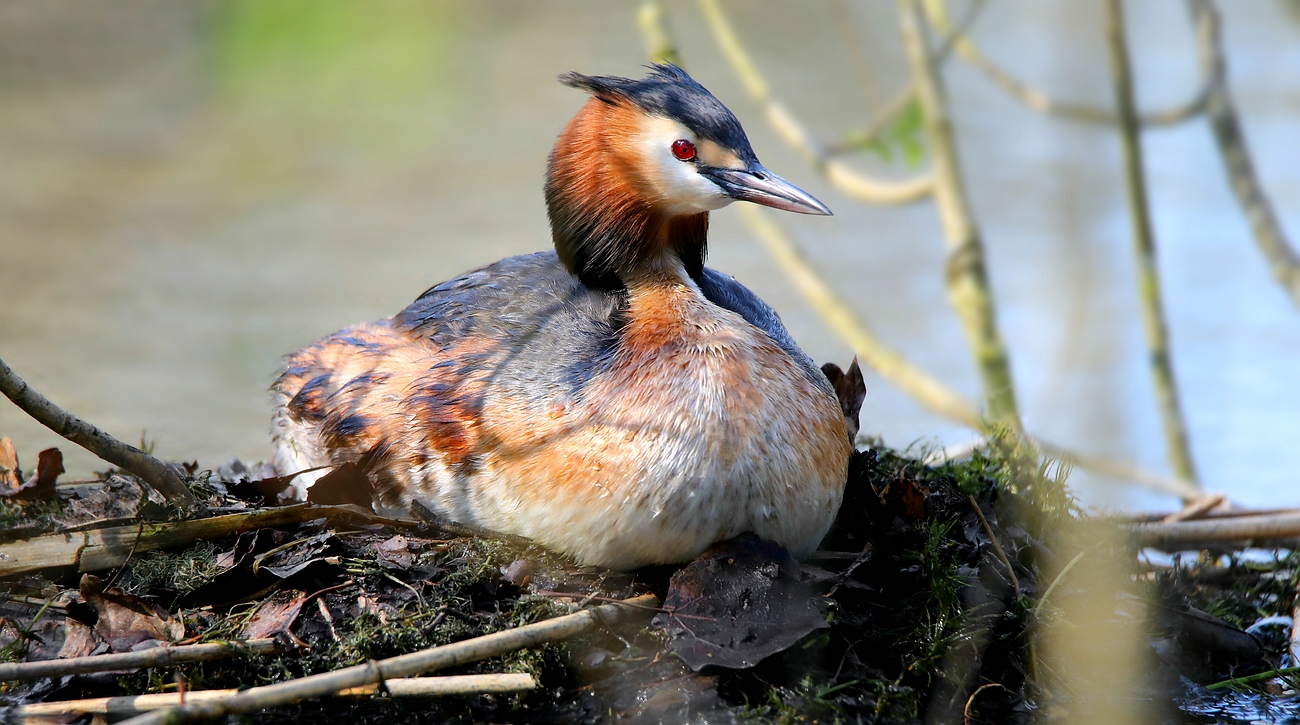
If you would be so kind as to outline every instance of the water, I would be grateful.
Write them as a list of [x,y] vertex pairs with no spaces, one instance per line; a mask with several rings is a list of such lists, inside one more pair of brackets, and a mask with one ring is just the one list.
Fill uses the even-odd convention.
[[[282,356],[345,325],[394,313],[428,286],[477,265],[549,246],[539,182],[550,143],[582,98],[552,80],[563,70],[637,75],[644,56],[631,3],[339,3],[233,1],[187,4],[121,0],[108,4],[12,3],[0,11],[0,357],[58,403],[130,441],[145,431],[162,456],[215,466],[230,456],[268,458],[269,386]],[[954,63],[948,78],[967,178],[987,242],[990,268],[1027,426],[1051,441],[1168,470],[1142,346],[1117,140],[1111,131],[1035,116],[1004,96],[975,71]],[[1147,158],[1174,350],[1196,457],[1205,485],[1248,505],[1298,505],[1300,312],[1271,280],[1229,192],[1207,128],[1197,123],[1146,134]],[[782,216],[824,273],[878,332],[932,374],[974,397],[979,384],[942,281],[943,243],[932,207],[870,208],[848,201],[826,186],[771,134],[716,50],[695,5],[673,3],[669,11],[688,67],[740,116],[763,163],[825,200],[837,213],[830,220]],[[777,94],[825,140],[866,122],[905,78],[892,3],[755,3],[732,6],[733,19]],[[1235,92],[1260,174],[1291,234],[1300,237],[1300,171],[1293,138],[1300,111],[1300,25],[1283,4],[1231,4],[1224,20]],[[1105,104],[1110,98],[1098,7],[1073,3],[996,2],[985,10],[975,30],[989,54],[1059,96]],[[800,344],[819,362],[851,357],[751,239],[733,209],[714,214],[710,264],[735,275],[779,309]],[[1134,4],[1130,19],[1142,106],[1168,107],[1187,97],[1197,85],[1190,30],[1181,4]],[[871,374],[862,428],[896,445],[968,442],[971,433],[934,417]],[[1088,502],[1135,507],[1172,506],[1172,501],[1078,473],[1074,484]],[[0,406],[0,433],[12,436],[27,462],[58,440],[9,406]],[[100,464],[63,443],[74,476]],[[911,173],[867,158],[863,167],[885,176]]]

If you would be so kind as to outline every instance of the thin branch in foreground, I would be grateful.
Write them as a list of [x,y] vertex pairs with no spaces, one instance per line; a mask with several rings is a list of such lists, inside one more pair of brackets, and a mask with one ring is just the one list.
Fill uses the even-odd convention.
[[0,359],[0,391],[29,415],[65,439],[82,447],[98,457],[135,475],[170,501],[192,506],[197,503],[179,477],[167,464],[135,447],[120,441],[94,426],[61,409],[30,386]]
[[1220,542],[1244,542],[1300,538],[1300,511],[1292,511],[1284,513],[1234,517],[1212,518],[1170,523],[1157,522],[1127,525],[1127,530],[1135,545],[1177,549],[1197,544]]
[[[171,725],[215,719],[232,714],[242,714],[327,696],[345,689],[377,684],[394,678],[409,677],[443,668],[477,661],[543,643],[567,639],[603,626],[609,626],[636,615],[634,607],[608,603],[601,606],[537,623],[378,661],[247,690],[227,698],[149,713],[126,721],[127,725]],[[659,601],[651,594],[627,600],[630,605],[657,606]]]
[[942,82],[924,34],[920,9],[914,0],[900,0],[902,35],[910,67],[924,114],[924,124],[933,159],[935,179],[935,197],[949,252],[946,277],[950,300],[961,321],[982,380],[989,416],[993,422],[1006,423],[1019,432],[1020,424],[1008,354],[999,331],[985,263],[983,242],[969,205]]
[[700,0],[701,8],[718,44],[752,99],[764,107],[769,125],[791,147],[795,150],[834,187],[851,198],[875,204],[905,204],[921,200],[934,192],[934,180],[929,173],[908,181],[886,181],[872,178],[829,156],[810,136],[803,125],[782,104],[771,97],[769,86],[749,57],[716,0]]
[[[1058,100],[1018,79],[986,55],[963,29],[953,31],[958,37],[956,48],[958,55],[969,64],[982,72],[1006,93],[1032,110],[1077,121],[1102,125],[1114,125],[1118,121],[1116,113],[1109,109],[1091,105]],[[1173,126],[1194,118],[1207,110],[1214,81],[1207,73],[1195,94],[1187,102],[1166,110],[1139,114],[1139,124],[1145,127]],[[946,32],[949,24],[944,0],[926,0],[925,7],[930,21],[942,32]]]
[[1137,270],[1138,289],[1151,373],[1161,416],[1171,465],[1177,476],[1195,484],[1197,480],[1172,362],[1168,330],[1162,303],[1153,227],[1151,221],[1140,131],[1136,114],[1134,84],[1128,50],[1121,0],[1106,0],[1106,30],[1118,116],[1118,127],[1122,141],[1125,180]]
[[0,664],[0,681],[16,681],[139,668],[158,668],[183,663],[195,662],[249,655],[274,654],[282,649],[273,638],[234,641],[175,646],[161,646],[139,651],[72,658]]
[[303,503],[288,506],[175,522],[132,524],[76,531],[66,531],[0,544],[0,578],[60,567],[75,567],[82,573],[98,571],[122,565],[133,545],[140,553],[175,547],[259,528],[287,525],[329,516],[360,516],[373,523],[377,518],[354,506],[323,506]]
[[[238,689],[188,691],[184,693],[165,693],[46,702],[15,707],[5,713],[11,718],[31,718],[80,713],[105,714],[134,714],[191,703],[197,703],[223,699],[238,694]],[[389,679],[383,683],[383,690],[391,697],[440,697],[444,696],[510,693],[535,689],[538,685],[531,675],[520,673],[489,674]],[[376,684],[339,691],[335,697],[373,697],[380,690]]]
[[1274,277],[1290,296],[1295,304],[1300,308],[1300,258],[1288,239],[1258,178],[1227,83],[1226,57],[1222,47],[1221,26],[1217,10],[1209,0],[1190,0],[1189,6],[1198,27],[1198,52],[1205,74],[1213,80],[1207,108],[1208,118],[1228,176],[1231,188],[1248,221],[1254,237]]

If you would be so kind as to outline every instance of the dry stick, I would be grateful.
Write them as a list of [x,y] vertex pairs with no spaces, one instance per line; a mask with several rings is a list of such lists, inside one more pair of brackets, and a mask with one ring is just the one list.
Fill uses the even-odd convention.
[[13,576],[48,568],[76,566],[80,572],[91,572],[114,567],[123,563],[138,534],[137,552],[145,552],[164,549],[259,528],[286,525],[328,516],[357,515],[360,510],[346,506],[321,506],[309,504],[296,505],[178,522],[144,524],[143,529],[135,524],[82,531],[51,534],[0,545],[0,577]]
[[1141,137],[1135,108],[1134,85],[1126,38],[1121,0],[1106,0],[1106,28],[1124,160],[1125,180],[1130,213],[1140,299],[1151,373],[1162,420],[1171,466],[1178,477],[1196,484],[1197,477],[1190,449],[1171,357],[1168,330],[1162,305],[1154,237],[1147,194]]
[[[178,693],[166,693],[48,702],[15,707],[4,714],[10,718],[37,717],[78,713],[133,714],[186,704],[225,699],[240,692],[236,689],[187,691],[183,697]],[[535,689],[538,685],[531,675],[520,673],[389,679],[384,682],[384,689],[389,695],[397,697],[433,697],[497,693],[509,693]],[[362,697],[375,695],[378,689],[376,684],[344,690],[333,694],[340,697]]]
[[1000,544],[996,535],[987,520],[974,497],[968,496],[969,501],[976,514],[989,537],[995,552],[1004,565],[1013,586],[1017,600],[1021,595],[1021,589],[1013,567]]
[[170,501],[192,506],[197,503],[178,476],[167,464],[135,447],[117,440],[103,431],[63,410],[32,388],[0,359],[0,391],[21,409],[65,439],[82,447],[104,460],[134,474]]
[[1300,537],[1300,512],[1278,514],[1224,518],[1212,518],[1171,523],[1158,522],[1133,524],[1125,527],[1135,544],[1139,546],[1174,547],[1216,542],[1243,542],[1255,540],[1287,539]]
[[1231,188],[1248,221],[1257,243],[1275,277],[1296,304],[1300,307],[1300,258],[1287,238],[1267,196],[1258,180],[1227,83],[1226,57],[1223,51],[1219,16],[1214,6],[1207,0],[1190,0],[1189,5],[1198,27],[1198,52],[1204,72],[1212,81],[1207,111],[1210,123],[1228,175]]
[[996,423],[1005,423],[1018,433],[1020,426],[1008,356],[999,332],[985,264],[982,239],[973,217],[962,178],[959,160],[942,83],[923,33],[921,13],[915,0],[900,0],[902,36],[924,116],[924,126],[933,158],[935,181],[935,198],[949,250],[946,274],[950,300],[960,319],[978,366],[985,393],[989,417]]
[[[247,713],[330,695],[344,689],[380,683],[392,678],[405,677],[488,658],[543,643],[569,638],[591,630],[602,624],[611,625],[632,615],[636,610],[630,606],[608,604],[565,616],[480,637],[352,667],[247,690],[228,698],[158,711],[129,720],[129,725],[174,725],[218,718],[230,714]],[[639,606],[657,606],[658,601],[652,594],[630,599],[628,604]]]
[[1188,504],[1182,509],[1161,519],[1162,523],[1171,523],[1188,520],[1199,519],[1226,500],[1226,493],[1215,493],[1202,496]]
[[872,178],[828,156],[811,138],[801,123],[793,117],[783,104],[771,98],[769,87],[742,46],[716,0],[700,0],[702,10],[719,46],[754,101],[764,106],[769,124],[784,141],[801,155],[838,190],[854,199],[879,204],[903,204],[919,201],[934,192],[934,179],[930,173],[909,181],[884,181]]
[[[1043,113],[1095,124],[1114,125],[1117,121],[1116,113],[1106,108],[1057,100],[1019,80],[988,57],[963,30],[958,30],[956,48],[958,55],[969,64],[981,71],[1008,94],[1033,110]],[[1139,123],[1143,126],[1155,127],[1176,125],[1192,119],[1208,108],[1213,81],[1207,74],[1196,93],[1188,102],[1167,110],[1140,114]],[[942,32],[946,32],[949,24],[944,0],[926,0],[925,9],[932,23]]]
[[245,655],[273,654],[280,651],[280,647],[273,638],[235,641],[175,646],[164,646],[133,652],[31,662],[0,664],[0,681],[25,680],[128,669],[165,667],[175,664],[227,658]]

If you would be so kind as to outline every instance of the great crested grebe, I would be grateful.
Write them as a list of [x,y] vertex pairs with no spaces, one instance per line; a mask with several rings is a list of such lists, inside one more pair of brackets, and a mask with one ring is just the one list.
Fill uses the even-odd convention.
[[[273,388],[277,406],[272,426],[276,469],[284,474],[346,462],[358,463],[375,486],[379,507],[407,511],[414,501],[452,521],[523,536],[593,565],[620,569],[687,561],[715,542],[749,531],[782,544],[800,559],[812,553],[831,525],[842,497],[851,449],[844,415],[829,381],[793,341],[772,309],[734,279],[704,267],[708,213],[737,199],[804,214],[831,214],[820,202],[761,166],[735,116],[700,84],[674,65],[655,65],[643,80],[566,73],[559,80],[592,95],[558,138],[547,164],[545,195],[555,251],[507,258],[431,288],[395,317],[342,330],[293,355]],[[323,471],[299,476],[294,490],[300,498]]]

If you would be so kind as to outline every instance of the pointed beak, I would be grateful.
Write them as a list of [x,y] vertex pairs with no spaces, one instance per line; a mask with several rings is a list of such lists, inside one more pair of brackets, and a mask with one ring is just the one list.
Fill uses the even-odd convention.
[[778,209],[805,214],[830,216],[833,212],[814,197],[757,163],[753,163],[748,169],[704,168],[699,171],[710,178],[730,197]]

